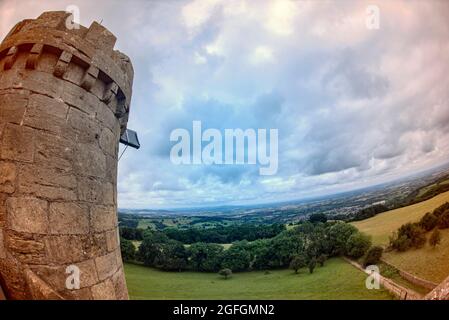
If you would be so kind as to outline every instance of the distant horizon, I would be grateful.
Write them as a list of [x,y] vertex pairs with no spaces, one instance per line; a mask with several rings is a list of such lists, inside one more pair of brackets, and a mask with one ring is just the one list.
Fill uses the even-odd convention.
[[160,211],[184,211],[182,210],[190,211],[198,209],[200,210],[215,209],[227,207],[251,207],[249,208],[268,206],[273,205],[277,205],[288,204],[298,202],[305,202],[335,197],[349,193],[358,192],[368,189],[370,189],[384,185],[399,183],[401,180],[405,180],[410,179],[414,176],[419,176],[424,174],[429,171],[436,171],[439,169],[449,169],[449,162],[445,162],[435,166],[431,168],[426,169],[387,181],[381,183],[355,189],[333,193],[326,194],[297,199],[285,200],[276,202],[272,202],[248,204],[225,204],[212,206],[194,207],[184,207],[174,208],[170,207],[162,208],[153,208],[149,207],[145,208],[123,208],[119,207],[117,211],[124,210],[137,210]]

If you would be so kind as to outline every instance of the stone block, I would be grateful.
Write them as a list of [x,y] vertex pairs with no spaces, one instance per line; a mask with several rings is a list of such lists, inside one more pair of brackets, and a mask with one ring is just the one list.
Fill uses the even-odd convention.
[[83,243],[85,240],[85,238],[81,236],[71,235],[60,235],[56,236],[47,236],[44,241],[47,255],[49,262],[53,263],[62,264],[70,264],[86,260],[85,255],[83,248]]
[[67,202],[58,203],[51,203],[50,206],[49,212],[50,230],[51,234],[89,234],[89,211],[87,207],[75,203]]
[[69,172],[73,170],[73,163],[75,142],[69,139],[65,139],[61,137],[41,131],[39,131],[35,138],[35,154],[34,161],[36,165],[42,166],[48,168],[58,169],[61,171]]
[[75,84],[66,81],[63,87],[62,98],[64,102],[73,107],[92,117],[94,117],[98,108],[100,102],[98,98],[94,95]]
[[38,94],[31,94],[26,114],[24,118],[24,124],[37,129],[48,131],[56,135],[63,136],[67,130],[66,125],[66,119],[68,110],[68,106],[60,99],[54,99]]
[[100,135],[100,130],[96,121],[94,117],[86,114],[74,108],[70,108],[68,115],[68,122],[72,137],[73,137],[76,142],[84,144],[91,144],[96,147],[98,146],[98,142]]
[[36,70],[20,70],[23,76],[14,81],[14,88],[25,89],[41,94],[49,96],[57,99],[62,97],[66,82],[53,76],[53,75],[45,72],[41,72]]
[[44,72],[49,74],[52,75],[56,64],[58,62],[58,58],[60,58],[55,54],[50,52],[46,52],[44,51],[41,55],[37,64],[36,69],[38,71]]
[[14,163],[0,161],[0,192],[11,194],[15,191],[16,175],[16,167]]
[[119,141],[119,137],[117,134],[113,134],[109,129],[105,128],[101,131],[100,135],[99,144],[102,150],[105,154],[113,157],[117,157],[117,153]]
[[4,241],[4,233],[3,228],[0,228],[0,259],[5,259],[6,257],[6,251]]
[[[67,289],[66,284],[67,279],[72,273],[66,268],[70,265],[58,266],[47,266],[43,265],[41,266],[32,266],[31,269],[42,279],[48,284],[52,287],[61,292],[65,291],[66,289],[71,291],[73,290]],[[95,264],[93,260],[88,260],[71,264],[79,268],[80,274],[80,289],[84,288],[93,286],[99,282],[98,277],[96,273]],[[72,291],[78,291],[79,289],[75,289]]]
[[78,192],[79,200],[84,201],[100,204],[109,205],[114,205],[114,186],[110,183],[106,183],[91,177],[78,177]]
[[125,276],[123,270],[123,268],[121,268],[112,276],[111,280],[114,286],[116,298],[120,300],[128,300],[129,298],[126,282]]
[[91,288],[93,299],[98,300],[116,300],[115,289],[113,284],[111,280],[107,278],[107,280],[100,283],[96,285]]
[[98,276],[99,276],[100,281],[104,280],[107,278],[111,277],[117,270],[119,265],[117,263],[117,256],[116,252],[112,252],[103,256],[97,257],[95,260],[96,267]]
[[0,194],[0,227],[3,228],[6,224],[6,216],[7,210],[6,206],[7,194],[1,193]]
[[33,162],[34,158],[34,145],[35,133],[33,129],[17,125],[11,124],[7,124],[3,134],[1,145],[1,153],[0,158],[5,159],[18,161],[25,162]]
[[101,234],[91,234],[85,237],[85,239],[83,242],[83,251],[88,258],[94,258],[100,256],[102,256],[108,253],[107,248],[107,246],[106,237],[104,233],[99,233]]
[[113,132],[119,132],[120,125],[118,120],[115,116],[114,112],[105,104],[101,102],[97,111],[96,116],[97,120],[104,126],[108,128]]
[[118,247],[119,249],[119,233],[118,229],[114,229],[116,230],[112,230],[108,231],[105,233],[107,246],[107,250],[110,252],[116,250]]
[[7,237],[7,245],[10,251],[20,262],[30,264],[40,264],[45,263],[46,259],[45,254],[45,250],[44,245],[42,241],[27,237],[24,237],[18,234],[9,233]]
[[7,212],[7,224],[9,228],[15,231],[20,232],[43,234],[47,233],[48,229],[48,222],[47,211],[48,203],[45,201],[33,198],[12,198],[12,197],[6,200]]
[[70,173],[57,169],[46,168],[42,166],[32,165],[27,166],[22,166],[19,171],[18,178],[19,183],[18,187],[19,191],[24,194],[32,194],[38,197],[42,197],[51,200],[77,200],[76,190],[72,190],[76,185],[76,177]]
[[117,228],[118,224],[117,212],[114,206],[95,206],[91,208],[91,213],[90,217],[91,223],[91,227],[94,232],[101,232]]
[[23,118],[28,101],[28,94],[8,93],[10,94],[0,94],[0,118],[2,121],[16,124],[20,124]]
[[79,175],[96,177],[101,178],[105,177],[106,173],[106,157],[98,147],[87,144],[77,144],[75,153],[74,166],[75,171]]

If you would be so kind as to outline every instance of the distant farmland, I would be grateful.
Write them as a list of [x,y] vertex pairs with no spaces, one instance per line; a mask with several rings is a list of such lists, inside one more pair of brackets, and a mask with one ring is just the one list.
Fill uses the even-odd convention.
[[433,210],[446,202],[449,202],[449,192],[445,192],[425,201],[409,206],[385,212],[368,219],[351,223],[361,231],[372,236],[374,244],[387,245],[389,241],[389,236],[402,225],[408,222],[416,222],[426,213]]
[[[441,230],[442,240],[441,244],[435,248],[431,248],[428,243],[422,249],[412,249],[405,252],[396,252],[398,251],[385,252],[383,258],[398,268],[413,274],[421,278],[438,283],[445,279],[449,274],[449,235],[449,230]],[[406,207],[382,213],[374,217],[365,220],[352,223],[361,231],[373,237],[373,242],[384,246],[388,245],[390,235],[402,225],[408,222],[416,222],[427,212],[432,211],[449,200],[449,192],[445,192],[425,201]]]

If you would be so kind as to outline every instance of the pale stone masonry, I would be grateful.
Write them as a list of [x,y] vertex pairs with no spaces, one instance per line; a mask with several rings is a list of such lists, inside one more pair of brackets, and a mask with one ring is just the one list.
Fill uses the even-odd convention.
[[[88,28],[66,29],[67,12],[46,12],[36,19],[25,20],[17,24],[4,39],[0,47],[0,283],[8,299],[128,299],[119,245],[117,213],[117,159],[119,138],[126,128],[129,110],[133,77],[133,68],[128,57],[113,49],[117,38],[96,21]],[[71,291],[66,288],[66,267],[76,265],[81,270],[80,289]]]

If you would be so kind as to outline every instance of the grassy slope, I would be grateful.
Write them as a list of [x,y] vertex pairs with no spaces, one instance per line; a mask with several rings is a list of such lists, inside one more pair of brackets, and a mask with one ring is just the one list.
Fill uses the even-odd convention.
[[366,290],[365,285],[365,275],[341,259],[333,259],[328,261],[324,268],[317,268],[313,275],[303,270],[299,275],[295,275],[291,270],[276,270],[266,274],[262,271],[257,271],[234,274],[231,279],[225,280],[216,274],[210,273],[185,272],[179,273],[164,272],[142,266],[130,264],[125,264],[125,272],[129,291],[131,299],[393,299],[385,290]]
[[[396,266],[398,268],[418,276],[424,279],[439,283],[449,276],[449,229],[441,230],[442,241],[440,245],[435,248],[431,248],[427,243],[424,248],[402,252],[388,252],[384,254],[384,259]],[[430,234],[427,235],[429,238]]]
[[409,206],[385,212],[365,220],[351,223],[363,232],[372,236],[374,243],[384,245],[388,244],[389,236],[402,225],[408,222],[413,222],[417,221],[427,212],[431,211],[446,202],[449,202],[449,192],[445,192],[425,201]]
[[[402,270],[406,271],[424,279],[438,283],[445,279],[449,274],[449,243],[449,230],[441,230],[442,240],[441,244],[436,249],[432,248],[427,244],[423,249],[411,250],[402,253],[395,251],[384,253],[384,259]],[[431,211],[444,203],[449,201],[449,191],[426,201],[402,208],[386,212],[369,219],[353,223],[359,230],[373,236],[373,242],[384,245],[388,244],[388,239],[389,235],[403,224],[409,222],[414,222],[420,219],[426,212]]]

